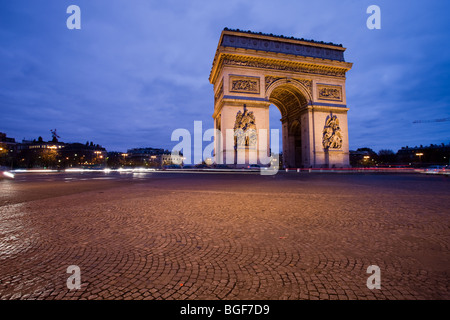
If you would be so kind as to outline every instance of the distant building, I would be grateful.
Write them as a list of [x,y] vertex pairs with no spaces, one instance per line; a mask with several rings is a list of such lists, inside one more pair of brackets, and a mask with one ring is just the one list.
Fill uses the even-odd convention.
[[17,151],[17,143],[16,143],[14,138],[11,138],[7,137],[5,133],[0,132],[0,166],[6,166],[11,167],[14,165],[14,161],[16,157]]
[[135,167],[159,167],[161,164],[161,155],[164,154],[165,150],[160,148],[154,148],[149,147],[145,148],[138,148],[128,149],[126,154],[127,162],[131,165]]
[[440,145],[435,144],[431,144],[428,146],[423,146],[423,145],[412,147],[402,147],[397,153],[398,160],[404,163],[411,163],[431,165],[433,164],[446,165],[450,164],[450,143],[448,144],[441,143]]
[[87,168],[92,167],[103,167],[106,165],[107,157],[107,153],[106,149],[98,145],[95,145],[91,142],[90,144],[74,143],[66,143],[61,151],[61,162],[64,168],[77,167],[83,167]]
[[125,165],[125,161],[126,159],[123,152],[111,151],[109,152],[107,152],[107,167],[110,168],[114,169],[122,167]]
[[6,133],[4,133],[0,132],[0,143],[4,144],[5,145],[15,147],[16,143],[14,138],[10,138],[6,136]]
[[59,162],[60,150],[64,148],[64,144],[59,142],[48,141],[48,142],[43,141],[41,137],[37,140],[22,140],[22,143],[17,144],[17,164],[19,167],[32,168],[42,168],[40,167],[49,168],[53,168],[58,167]]
[[0,133],[0,166],[6,167],[63,169],[68,168],[99,168],[106,167],[110,168],[137,167],[160,168],[166,166],[183,164],[184,158],[182,154],[178,155],[172,155],[169,151],[162,148],[153,148],[149,147],[128,149],[126,153],[120,152],[109,152],[103,147],[92,142],[80,143],[67,143],[59,141],[55,130],[52,130],[52,141],[44,141],[42,137],[32,140],[24,140],[20,143],[16,143],[15,139],[7,137],[5,133]]
[[182,154],[177,156],[173,155],[167,150],[160,148],[152,148],[149,147],[145,148],[138,148],[128,149],[126,154],[122,154],[125,161],[126,166],[141,167],[160,167],[177,164],[182,164],[183,160]]
[[107,156],[106,149],[98,145],[94,145],[93,142],[84,144],[80,143],[66,143],[55,140],[51,141],[43,141],[41,137],[37,140],[23,140],[17,147],[17,164],[19,167],[32,168],[53,168],[58,169],[78,167],[101,167],[105,165]]
[[362,167],[371,166],[375,164],[374,159],[377,155],[372,149],[368,148],[360,148],[356,150],[357,151],[351,150],[349,151],[350,165],[353,167]]
[[155,148],[147,147],[145,148],[135,148],[129,149],[128,148],[127,153],[137,155],[143,155],[141,156],[148,155],[159,155],[164,153],[165,151],[164,149],[160,148]]

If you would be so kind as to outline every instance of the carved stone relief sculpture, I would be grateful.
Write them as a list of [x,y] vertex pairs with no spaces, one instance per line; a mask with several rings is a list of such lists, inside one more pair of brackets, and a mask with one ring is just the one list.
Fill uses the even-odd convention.
[[338,149],[342,148],[342,140],[343,142],[341,130],[339,126],[339,121],[336,115],[331,115],[327,117],[324,129],[323,130],[323,141],[322,141],[324,149]]
[[244,112],[238,111],[236,118],[234,127],[236,139],[236,144],[238,147],[249,146],[256,147],[257,141],[257,135],[256,128],[255,117],[252,111],[249,112],[244,104]]

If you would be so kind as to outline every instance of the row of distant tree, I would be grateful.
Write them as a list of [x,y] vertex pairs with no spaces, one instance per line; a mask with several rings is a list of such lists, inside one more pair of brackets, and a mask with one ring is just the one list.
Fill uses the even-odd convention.
[[355,151],[350,151],[350,164],[354,167],[366,167],[388,165],[406,165],[420,167],[420,166],[437,165],[450,165],[450,144],[446,145],[442,143],[441,145],[436,145],[432,144],[428,146],[410,147],[403,147],[396,152],[389,149],[382,149],[376,152],[370,148],[360,148]]

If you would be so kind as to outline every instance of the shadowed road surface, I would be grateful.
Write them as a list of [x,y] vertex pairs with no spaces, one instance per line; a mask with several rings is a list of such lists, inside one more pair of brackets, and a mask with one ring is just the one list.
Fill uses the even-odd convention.
[[[449,299],[450,179],[446,177],[421,175],[280,173],[274,176],[261,176],[257,174],[169,173],[160,172],[139,174],[18,174],[15,180],[0,180],[0,299]],[[69,265],[77,265],[81,271],[81,289],[69,290],[66,285]],[[378,265],[381,271],[381,289],[368,289],[366,284],[369,276],[366,269],[371,265]]]

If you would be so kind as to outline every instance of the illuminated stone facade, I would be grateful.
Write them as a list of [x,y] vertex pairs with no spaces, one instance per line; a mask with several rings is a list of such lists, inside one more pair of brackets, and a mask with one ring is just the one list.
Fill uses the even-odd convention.
[[[227,143],[226,129],[234,129],[238,113],[245,110],[253,116],[258,138],[262,137],[261,129],[269,130],[269,105],[274,104],[281,112],[283,165],[288,168],[315,167],[349,167],[349,155],[347,113],[345,90],[346,72],[351,69],[352,64],[344,60],[344,49],[341,45],[244,31],[224,29],[220,38],[209,79],[214,86],[214,111],[213,115],[215,128],[221,130],[222,139],[215,139],[215,159],[222,159],[223,163],[236,163],[236,156],[230,160],[230,146],[236,147],[236,143]],[[264,142],[258,141],[256,150],[247,144],[248,151],[257,154],[270,154],[269,135]]]

